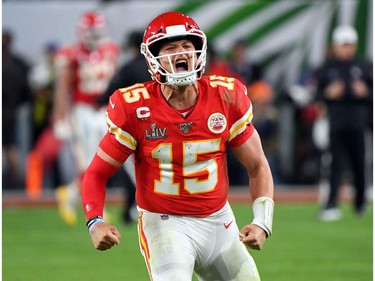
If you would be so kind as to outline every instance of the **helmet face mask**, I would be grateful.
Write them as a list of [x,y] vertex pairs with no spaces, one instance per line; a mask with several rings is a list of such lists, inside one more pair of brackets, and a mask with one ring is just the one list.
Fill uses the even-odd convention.
[[78,38],[81,45],[85,48],[90,51],[95,50],[103,41],[107,39],[108,34],[107,33],[107,25],[105,19],[103,15],[97,12],[88,12],[83,14],[79,20],[78,27]]
[[[145,56],[148,67],[153,79],[160,83],[175,86],[187,86],[193,84],[196,80],[200,79],[204,71],[206,63],[206,52],[207,46],[205,34],[201,31],[196,23],[189,17],[177,12],[168,12],[157,17],[151,22],[145,32],[143,42],[141,45],[141,53]],[[159,53],[163,45],[182,40],[188,40],[195,46],[190,50],[186,50],[179,52],[164,54]],[[177,69],[175,59],[182,56],[189,63],[185,71]]]

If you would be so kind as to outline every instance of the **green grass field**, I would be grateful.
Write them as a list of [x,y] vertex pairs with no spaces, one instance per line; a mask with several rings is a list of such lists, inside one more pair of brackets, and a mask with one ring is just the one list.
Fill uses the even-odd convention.
[[[81,224],[70,229],[59,220],[57,209],[52,207],[24,208],[3,208],[2,239],[3,281],[64,281],[68,280],[91,281],[115,280],[138,281],[149,280],[144,263],[138,247],[136,226],[126,227],[121,225],[118,220],[120,209],[115,206],[109,209],[112,213],[114,221],[122,234],[122,240],[119,246],[105,252],[100,252],[94,249],[84,225],[84,216],[80,214]],[[348,205],[343,206],[344,217],[340,222],[324,223],[316,219],[317,204],[280,204],[276,206],[273,237],[269,238],[263,250],[259,252],[250,251],[255,259],[263,281],[372,281],[373,257],[373,229],[372,208],[361,218],[355,217]],[[248,205],[232,204],[240,227],[250,219],[252,211]]]

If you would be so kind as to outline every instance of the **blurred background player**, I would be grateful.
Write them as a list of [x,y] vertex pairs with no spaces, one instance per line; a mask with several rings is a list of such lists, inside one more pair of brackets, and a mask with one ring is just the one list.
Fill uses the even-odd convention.
[[78,170],[77,179],[65,186],[59,187],[56,191],[60,214],[67,224],[72,225],[76,223],[76,215],[75,208],[80,196],[81,181],[83,174],[95,152],[100,140],[106,132],[105,119],[105,107],[99,107],[96,102],[99,96],[103,94],[116,71],[119,47],[110,40],[106,21],[103,15],[97,11],[91,11],[83,14],[79,19],[77,29],[78,43],[62,48],[57,55],[56,61],[57,67],[57,78],[55,99],[53,112],[54,132],[60,138],[70,142]]
[[329,192],[320,214],[320,219],[324,221],[333,221],[341,218],[341,213],[338,204],[340,186],[342,185],[346,171],[351,171],[352,182],[355,190],[354,212],[360,216],[366,209],[365,178],[365,134],[372,126],[372,103],[373,99],[372,92],[373,87],[372,68],[371,64],[356,58],[358,35],[356,31],[352,26],[343,25],[335,28],[332,37],[332,54],[321,68],[317,71],[315,78],[317,85],[317,98],[327,115],[329,124],[329,151],[332,158],[330,168]]

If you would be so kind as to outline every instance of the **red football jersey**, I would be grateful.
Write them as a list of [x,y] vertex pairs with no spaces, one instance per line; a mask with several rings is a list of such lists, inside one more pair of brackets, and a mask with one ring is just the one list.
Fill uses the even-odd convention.
[[[118,90],[111,96],[107,111],[109,134],[113,134],[114,138],[128,154],[134,153],[136,174],[136,200],[139,207],[153,212],[197,216],[207,216],[223,207],[227,200],[228,194],[228,179],[226,155],[227,145],[237,146],[245,142],[251,135],[254,129],[251,122],[253,113],[251,103],[246,94],[246,87],[236,79],[219,76],[204,76],[198,82],[198,99],[190,114],[184,118],[180,112],[170,107],[165,100],[160,89],[160,84],[154,81],[143,84],[138,84]],[[123,161],[123,156],[111,155],[116,160]],[[101,147],[104,151],[108,152],[105,147]]]
[[68,66],[72,69],[72,77],[73,81],[72,90],[72,102],[74,103],[78,102],[93,103],[106,89],[117,68],[117,61],[119,53],[119,49],[117,45],[111,42],[100,44],[96,50],[90,51],[83,48],[80,44],[64,47],[58,52],[56,60],[57,67]]

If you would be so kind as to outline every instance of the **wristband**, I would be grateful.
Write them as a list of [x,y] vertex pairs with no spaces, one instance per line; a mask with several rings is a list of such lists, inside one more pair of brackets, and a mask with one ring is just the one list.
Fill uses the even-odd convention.
[[252,206],[254,217],[252,224],[258,225],[260,227],[266,232],[268,238],[272,233],[273,211],[274,213],[274,202],[271,198],[267,197],[259,197],[253,202]]
[[86,226],[88,229],[90,236],[91,234],[91,233],[93,226],[99,222],[104,222],[104,219],[103,218],[99,216],[94,216],[96,217],[91,218],[86,222]]

